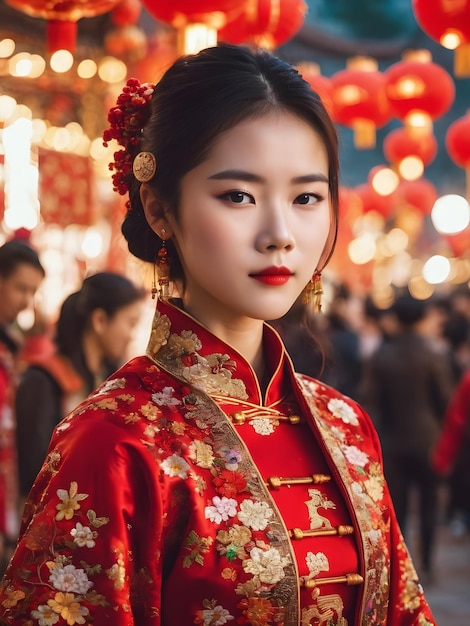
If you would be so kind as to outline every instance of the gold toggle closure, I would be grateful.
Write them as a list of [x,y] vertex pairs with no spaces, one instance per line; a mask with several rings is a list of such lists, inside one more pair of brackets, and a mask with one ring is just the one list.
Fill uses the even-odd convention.
[[339,525],[338,527],[328,528],[313,530],[303,530],[299,528],[292,528],[289,532],[290,537],[296,540],[300,540],[306,537],[329,536],[335,535],[340,536],[345,536],[353,534],[354,530],[353,526],[345,525]]
[[233,423],[239,425],[243,424],[248,420],[252,420],[258,418],[271,419],[279,421],[288,421],[291,425],[299,424],[301,420],[300,416],[296,415],[292,415],[286,416],[277,413],[271,413],[260,411],[256,412],[252,411],[247,412],[241,411],[237,411],[229,414],[229,416]]
[[285,485],[318,484],[322,484],[331,481],[331,476],[323,474],[312,474],[312,475],[305,477],[282,478],[275,476],[269,477],[266,482],[266,485],[272,489],[280,489],[281,486]]
[[364,579],[361,575],[357,573],[347,574],[343,576],[339,576],[326,578],[315,579],[311,579],[304,577],[300,577],[300,585],[308,589],[312,589],[322,585],[331,584],[341,584],[345,583],[349,586],[359,585],[363,583]]

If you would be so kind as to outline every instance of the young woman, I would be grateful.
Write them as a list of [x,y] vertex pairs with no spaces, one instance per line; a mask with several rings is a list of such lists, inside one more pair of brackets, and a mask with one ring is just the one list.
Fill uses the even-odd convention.
[[50,439],[55,426],[95,388],[124,363],[128,346],[140,317],[144,292],[125,277],[115,273],[101,272],[85,278],[80,290],[68,296],[62,305],[57,323],[55,341],[57,351],[32,362],[21,378],[15,400],[16,434],[20,489],[20,496],[26,497],[45,459]]
[[[318,292],[318,275],[333,250],[339,197],[336,132],[319,99],[291,66],[265,52],[223,45],[177,60],[155,88],[130,80],[109,117],[111,127],[104,139],[118,138],[125,150],[115,154],[115,186],[121,193],[130,192],[129,210],[123,229],[133,254],[156,263],[160,295],[146,355],[128,363],[57,427],[43,468],[27,504],[21,540],[3,581],[1,623],[73,624],[157,626],[248,624],[252,625],[425,626],[435,625],[400,533],[383,476],[379,441],[368,416],[352,401],[313,379],[295,374],[278,334],[262,321],[283,316],[304,288]],[[182,297],[166,300],[170,277]]]

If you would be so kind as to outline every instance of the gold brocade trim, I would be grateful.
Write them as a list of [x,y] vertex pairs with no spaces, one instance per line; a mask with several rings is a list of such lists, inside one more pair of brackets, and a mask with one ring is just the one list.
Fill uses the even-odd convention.
[[[352,504],[351,508],[355,514],[359,530],[356,536],[361,540],[364,556],[364,583],[360,610],[356,613],[362,616],[361,626],[385,626],[387,618],[389,599],[390,573],[387,565],[389,561],[388,550],[384,536],[386,532],[386,527],[376,530],[378,537],[374,540],[381,546],[379,551],[371,539],[371,518],[376,519],[384,526],[380,506],[365,492],[359,495],[353,488],[359,486],[351,472],[351,468],[355,468],[347,460],[343,452],[338,446],[338,437],[333,434],[329,425],[321,415],[307,381],[301,374],[295,374],[302,395],[306,402],[327,450],[332,454],[334,450],[334,462]],[[380,611],[380,615],[370,610],[366,612],[366,606],[375,607]]]

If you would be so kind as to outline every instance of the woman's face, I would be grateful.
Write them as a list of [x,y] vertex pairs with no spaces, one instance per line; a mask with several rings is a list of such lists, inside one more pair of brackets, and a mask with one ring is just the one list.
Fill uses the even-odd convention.
[[215,322],[233,326],[246,318],[262,320],[279,318],[289,309],[311,277],[318,263],[330,229],[330,210],[327,154],[322,139],[307,123],[289,113],[277,112],[243,122],[224,133],[213,146],[207,159],[183,177],[177,222],[169,217],[170,229],[181,259],[186,279],[184,302],[186,309],[212,329]]
[[100,345],[104,358],[110,361],[124,361],[127,357],[127,351],[129,344],[132,339],[135,328],[140,318],[143,304],[139,301],[122,307],[115,312],[112,316],[107,316],[102,310],[103,316],[102,321],[95,330],[98,337]]

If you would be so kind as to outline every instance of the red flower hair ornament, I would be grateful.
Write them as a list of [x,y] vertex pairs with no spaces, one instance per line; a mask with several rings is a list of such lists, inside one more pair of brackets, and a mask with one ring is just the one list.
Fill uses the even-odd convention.
[[110,127],[103,132],[103,144],[107,147],[109,141],[115,139],[122,148],[114,153],[114,161],[109,164],[109,169],[115,172],[112,176],[114,190],[123,196],[129,191],[128,178],[131,173],[141,182],[148,182],[156,172],[156,158],[151,152],[140,152],[136,155],[140,142],[141,133],[150,116],[150,106],[155,84],[151,83],[140,83],[138,79],[129,78],[121,93],[118,97],[115,106],[110,109],[107,117]]

